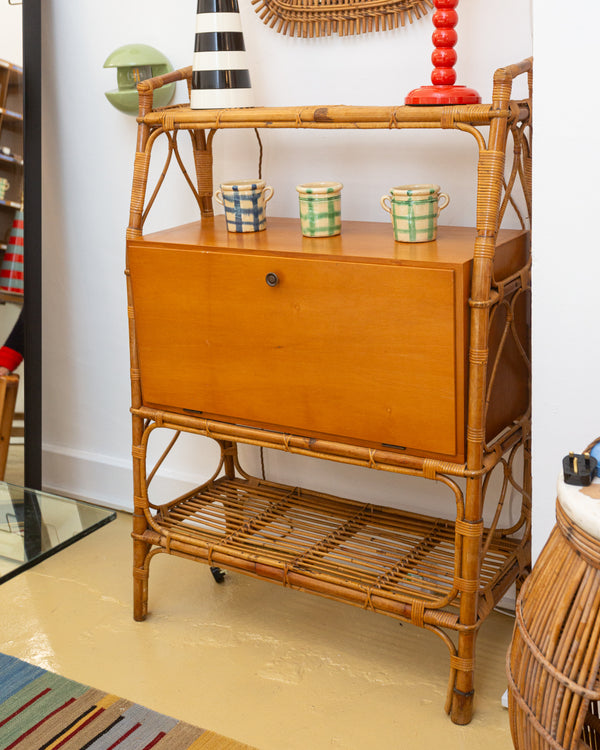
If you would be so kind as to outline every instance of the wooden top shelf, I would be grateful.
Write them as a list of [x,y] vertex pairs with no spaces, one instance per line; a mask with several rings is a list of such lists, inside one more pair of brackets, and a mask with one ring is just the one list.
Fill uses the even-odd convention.
[[[186,250],[200,252],[204,249],[217,249],[221,251],[244,252],[295,256],[306,255],[317,258],[330,258],[340,261],[346,260],[371,262],[375,260],[385,263],[411,264],[416,263],[454,266],[472,262],[476,230],[471,227],[440,226],[436,241],[421,243],[402,243],[394,241],[391,222],[377,222],[343,221],[341,235],[324,238],[308,238],[302,236],[298,218],[268,217],[266,231],[250,233],[232,233],[227,231],[224,218],[223,215],[145,235],[131,242],[171,247],[178,246]],[[513,242],[524,233],[520,230],[500,230],[497,244]]]

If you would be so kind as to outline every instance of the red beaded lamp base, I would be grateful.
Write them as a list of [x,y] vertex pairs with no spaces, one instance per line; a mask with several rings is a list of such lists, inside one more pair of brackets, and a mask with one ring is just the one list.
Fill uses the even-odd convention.
[[459,85],[455,85],[456,77],[454,66],[457,60],[457,55],[454,48],[457,42],[457,34],[455,30],[458,20],[458,15],[456,11],[458,0],[433,0],[436,11],[433,16],[433,24],[435,28],[432,38],[434,49],[431,58],[434,68],[431,77],[432,85],[421,87],[410,92],[404,102],[409,105],[442,105],[475,104],[480,103],[481,99],[479,95],[475,90]]
[[459,85],[430,85],[415,89],[406,96],[405,101],[406,105],[446,105],[475,104],[481,102],[481,98],[477,91],[468,87]]

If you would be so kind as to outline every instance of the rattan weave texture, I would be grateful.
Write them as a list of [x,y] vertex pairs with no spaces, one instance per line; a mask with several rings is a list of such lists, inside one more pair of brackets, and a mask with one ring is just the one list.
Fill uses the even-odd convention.
[[[293,586],[300,576],[305,576],[304,588],[318,590],[329,584],[336,586],[339,598],[362,602],[364,607],[406,617],[406,608],[397,606],[398,602],[410,603],[417,597],[432,607],[446,607],[454,589],[456,568],[456,531],[454,522],[330,496],[296,487],[288,487],[261,480],[220,478],[158,513],[155,529],[164,545],[168,536],[171,552],[184,551],[189,546],[199,548],[198,553],[211,563],[238,567],[248,572],[255,571],[285,585]],[[519,543],[496,535],[482,564],[480,584],[483,590],[491,590],[506,566],[516,554]],[[459,629],[456,603],[452,607],[453,617],[443,617],[444,621]]]
[[334,34],[347,35],[397,28],[422,17],[434,6],[431,0],[372,0],[360,2],[349,0],[251,0],[262,21],[278,32],[292,36],[310,37],[327,36]]
[[512,644],[507,657],[507,671],[509,682],[509,712],[513,741],[517,750],[543,750],[600,748],[600,722],[598,718],[600,706],[600,543],[576,526],[557,503],[557,523],[523,588],[517,604],[517,616]]

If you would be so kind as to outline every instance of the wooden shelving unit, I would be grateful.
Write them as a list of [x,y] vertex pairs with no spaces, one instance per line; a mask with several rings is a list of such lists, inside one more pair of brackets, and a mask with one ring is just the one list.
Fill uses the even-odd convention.
[[[439,636],[450,651],[450,676],[446,709],[456,723],[467,724],[472,715],[476,633],[510,585],[520,582],[529,570],[530,490],[529,231],[499,229],[516,185],[522,187],[529,210],[531,100],[511,101],[513,78],[527,74],[531,91],[532,62],[527,61],[496,71],[491,104],[447,107],[316,107],[197,111],[181,106],[152,110],[153,91],[166,83],[189,79],[191,68],[140,83],[140,117],[127,247],[127,268],[131,353],[134,483],[134,617],[141,620],[147,615],[149,563],[158,552],[179,555],[343,601],[410,622]],[[419,254],[394,241],[389,225],[347,221],[339,238],[303,239],[297,220],[269,217],[266,232],[230,236],[212,210],[212,140],[223,128],[400,129],[437,128],[459,130],[475,138],[479,151],[476,227],[441,229],[437,241],[419,246]],[[326,495],[249,476],[237,460],[239,442],[436,481],[448,490],[449,505],[438,518]],[[173,443],[150,472],[146,466],[147,444],[156,428],[211,437],[221,446],[221,460],[212,478],[184,496],[156,505],[149,502],[148,485]],[[143,223],[163,182],[147,197],[148,174],[154,143],[166,137],[170,163],[180,163],[178,134],[182,129],[190,134],[197,173],[187,179],[198,201],[202,221],[144,236]],[[521,497],[521,517],[508,529],[498,521],[510,491]],[[483,525],[483,503],[496,507],[491,524]],[[505,169],[508,135],[514,142],[512,165]],[[490,478],[496,470],[503,476],[499,490],[490,490]],[[517,477],[514,457],[522,453],[524,466]],[[275,273],[279,284],[265,285],[265,275]]]
[[23,106],[22,70],[20,67],[0,59],[0,179],[6,179],[11,184],[3,199],[0,199],[0,250],[5,251],[15,211],[22,208],[23,180]]

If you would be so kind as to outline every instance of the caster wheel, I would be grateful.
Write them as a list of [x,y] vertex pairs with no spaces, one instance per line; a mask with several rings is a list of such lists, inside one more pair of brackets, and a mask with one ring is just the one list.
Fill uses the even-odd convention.
[[226,572],[218,567],[214,566],[210,566],[210,571],[213,576],[215,581],[220,584],[224,582],[226,574]]

